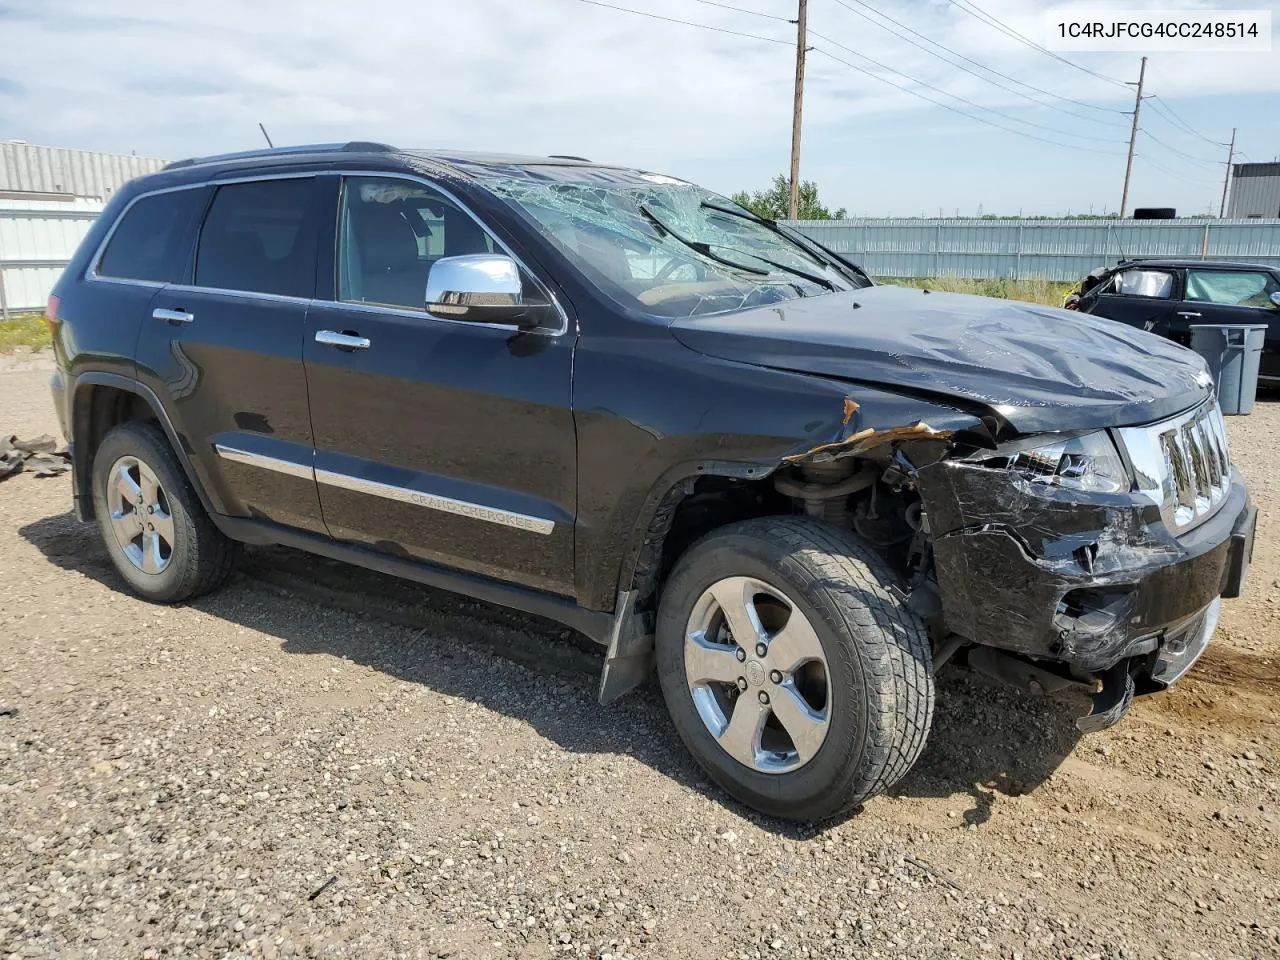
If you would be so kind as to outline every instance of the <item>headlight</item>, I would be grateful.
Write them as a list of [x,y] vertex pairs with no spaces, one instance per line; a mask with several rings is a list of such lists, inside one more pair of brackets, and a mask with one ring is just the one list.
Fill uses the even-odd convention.
[[1010,455],[1007,467],[1035,482],[1045,483],[1088,492],[1113,493],[1127,492],[1130,488],[1130,479],[1127,470],[1110,437],[1106,432],[1097,432],[1064,440],[1051,442]]

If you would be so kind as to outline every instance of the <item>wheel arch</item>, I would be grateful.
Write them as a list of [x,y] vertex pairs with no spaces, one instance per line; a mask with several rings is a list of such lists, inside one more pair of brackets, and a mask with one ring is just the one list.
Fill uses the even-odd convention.
[[217,515],[197,477],[191,458],[190,446],[173,424],[158,396],[144,384],[125,376],[102,371],[87,371],[76,376],[71,392],[70,413],[71,439],[73,446],[73,494],[77,518],[92,521],[95,513],[92,492],[92,467],[95,454],[106,434],[118,424],[135,420],[151,420],[159,424],[176,455],[187,478],[205,510],[212,518]]

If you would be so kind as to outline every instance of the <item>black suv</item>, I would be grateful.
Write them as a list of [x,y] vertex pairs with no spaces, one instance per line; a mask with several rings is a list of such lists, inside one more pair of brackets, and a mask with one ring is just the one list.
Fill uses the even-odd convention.
[[1268,327],[1260,365],[1259,380],[1270,385],[1280,385],[1280,267],[1225,261],[1150,259],[1121,261],[1113,267],[1094,270],[1067,299],[1066,308],[1108,318],[1167,337],[1186,346],[1190,341],[1191,324],[1262,324]]
[[1134,697],[1179,678],[1211,639],[1223,597],[1238,595],[1250,554],[1256,512],[1232,463],[1211,383],[1198,357],[1165,339],[1082,315],[1002,301],[877,285],[836,252],[680,179],[574,159],[429,153],[356,142],[182,161],[117,193],[58,284],[49,308],[58,363],[54,394],[73,451],[77,515],[95,519],[123,580],[154,602],[181,602],[223,582],[240,543],[283,543],[556,619],[607,646],[599,695],[610,701],[657,672],[677,730],[700,764],[736,798],[776,816],[813,820],[837,814],[900,780],[920,754],[932,722],[935,671],[953,658],[1034,691],[1083,690],[1095,696],[1085,729],[1116,722]]

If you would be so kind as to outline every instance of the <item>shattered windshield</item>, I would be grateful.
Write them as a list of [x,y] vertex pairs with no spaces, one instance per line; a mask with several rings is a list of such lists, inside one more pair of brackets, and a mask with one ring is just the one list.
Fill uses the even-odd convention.
[[575,179],[572,173],[557,171],[555,176],[541,176],[525,167],[517,176],[488,176],[485,185],[525,214],[568,257],[615,300],[649,314],[670,318],[719,313],[859,287],[865,283],[855,271],[748,213],[729,200],[690,184],[653,174],[593,169]]

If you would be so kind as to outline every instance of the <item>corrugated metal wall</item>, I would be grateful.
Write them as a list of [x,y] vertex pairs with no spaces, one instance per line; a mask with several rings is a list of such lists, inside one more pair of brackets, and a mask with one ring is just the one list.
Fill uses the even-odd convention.
[[57,148],[8,141],[0,143],[0,191],[12,191],[69,194],[75,196],[105,199],[128,180],[159,170],[167,161],[154,158]]
[[1253,167],[1274,168],[1274,172],[1268,175],[1233,176],[1229,204],[1229,215],[1234,218],[1264,217],[1280,217],[1280,163],[1248,165]]
[[1280,219],[1248,220],[1101,221],[1094,220],[868,220],[798,221],[793,225],[835,251],[847,254],[872,276],[907,278],[947,276],[1074,281],[1096,268],[1124,257],[1185,257],[1242,260],[1280,265]]
[[0,200],[0,315],[44,307],[49,293],[61,272],[104,205],[99,199],[69,198],[64,200]]

